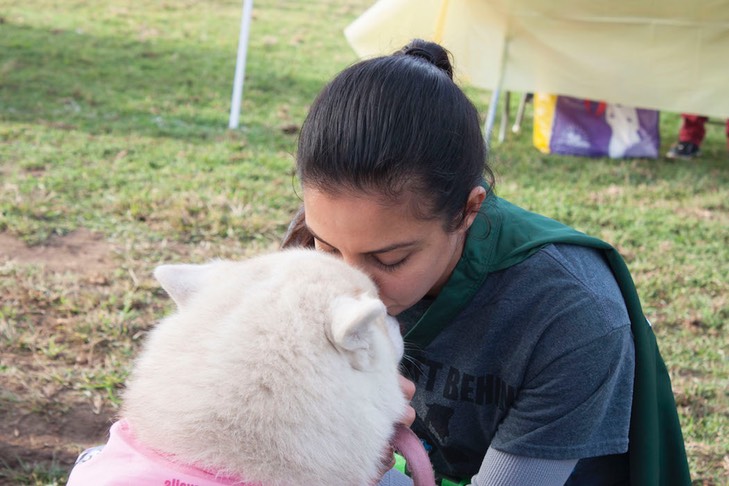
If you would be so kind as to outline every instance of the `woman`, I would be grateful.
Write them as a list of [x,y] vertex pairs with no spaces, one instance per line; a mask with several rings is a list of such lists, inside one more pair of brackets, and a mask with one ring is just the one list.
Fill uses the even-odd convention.
[[[686,484],[688,471],[670,385],[625,266],[609,245],[548,219],[522,210],[495,196],[476,109],[454,82],[448,53],[437,44],[416,40],[395,54],[360,62],[343,71],[320,92],[301,130],[296,164],[303,191],[303,207],[292,223],[283,246],[304,245],[340,255],[345,261],[366,271],[376,283],[390,314],[399,318],[410,352],[406,373],[416,386],[411,404],[417,416],[412,427],[425,443],[438,476],[470,480],[473,485],[502,484],[657,484]],[[677,468],[671,472],[661,468],[668,462]]]

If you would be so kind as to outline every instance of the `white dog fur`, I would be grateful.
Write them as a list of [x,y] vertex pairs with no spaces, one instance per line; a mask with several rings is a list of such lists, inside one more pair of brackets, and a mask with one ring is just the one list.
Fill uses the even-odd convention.
[[383,452],[406,405],[398,383],[398,364],[404,349],[396,321],[388,316],[372,281],[363,273],[330,256],[311,250],[296,249],[264,255],[241,262],[217,261],[203,265],[163,265],[154,274],[178,306],[177,312],[162,320],[149,335],[134,368],[123,397],[122,415],[132,426],[140,443],[173,456],[173,460],[268,485],[367,485],[376,479]]

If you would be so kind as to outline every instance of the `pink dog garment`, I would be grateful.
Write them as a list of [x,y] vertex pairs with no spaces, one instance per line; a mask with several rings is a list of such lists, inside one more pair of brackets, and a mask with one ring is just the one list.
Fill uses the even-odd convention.
[[220,477],[200,469],[175,463],[156,452],[138,443],[128,422],[122,419],[111,426],[109,442],[97,453],[82,454],[71,472],[67,486],[218,486],[222,485],[255,486],[233,478]]

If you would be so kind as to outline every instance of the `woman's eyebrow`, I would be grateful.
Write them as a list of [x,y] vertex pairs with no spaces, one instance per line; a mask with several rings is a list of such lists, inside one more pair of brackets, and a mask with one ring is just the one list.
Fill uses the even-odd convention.
[[[408,241],[395,243],[375,250],[370,251],[363,253],[368,255],[386,253],[392,251],[406,248],[414,246],[418,243],[418,240]],[[306,227],[310,234],[316,239],[332,248],[336,249],[336,247],[317,235],[316,233],[312,231],[308,224]]]

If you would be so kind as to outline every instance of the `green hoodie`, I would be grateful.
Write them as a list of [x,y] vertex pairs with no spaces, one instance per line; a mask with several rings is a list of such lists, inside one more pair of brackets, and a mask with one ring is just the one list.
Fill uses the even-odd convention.
[[633,280],[623,259],[612,246],[596,238],[586,235],[556,221],[522,209],[496,196],[489,196],[482,207],[485,217],[478,217],[469,231],[463,254],[452,275],[429,309],[405,336],[406,341],[424,347],[466,306],[483,283],[489,273],[504,269],[521,262],[546,245],[556,243],[579,245],[595,248],[603,251],[621,290],[630,318],[635,347],[635,377],[629,437],[629,456],[631,484],[643,486],[656,485],[689,485],[690,478],[686,454],[669,376],[659,352],[653,331],[643,312]]

